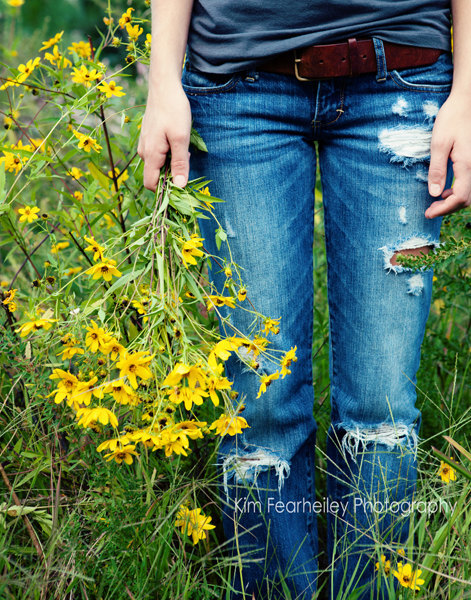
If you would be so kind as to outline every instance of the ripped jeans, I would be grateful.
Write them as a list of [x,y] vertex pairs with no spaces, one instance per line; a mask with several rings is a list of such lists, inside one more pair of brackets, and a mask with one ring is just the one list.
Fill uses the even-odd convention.
[[[317,590],[318,553],[327,550],[331,568],[330,598],[338,600],[365,586],[357,598],[387,598],[374,565],[379,558],[378,543],[397,549],[408,534],[408,519],[396,506],[414,496],[417,462],[416,454],[421,415],[417,407],[415,386],[422,342],[431,301],[433,270],[412,270],[396,263],[395,253],[402,248],[432,250],[439,245],[441,218],[425,219],[424,212],[431,203],[427,183],[432,128],[436,114],[451,90],[452,56],[444,52],[433,65],[388,71],[382,41],[375,39],[378,73],[303,82],[291,76],[254,70],[225,75],[209,75],[194,70],[189,53],[181,82],[191,104],[194,126],[206,142],[208,153],[192,150],[190,178],[208,177],[211,195],[224,199],[213,208],[228,237],[234,261],[241,267],[248,298],[263,315],[280,319],[280,334],[268,334],[270,350],[286,351],[297,346],[297,361],[291,364],[291,374],[274,382],[258,399],[260,379],[236,358],[228,359],[226,370],[245,405],[243,415],[250,426],[239,435],[223,437],[218,456],[223,523],[232,554],[243,557],[234,573],[232,598],[311,598]],[[318,149],[323,195],[328,276],[331,414],[327,443],[327,492],[315,494],[314,469],[316,430],[312,371],[314,190],[316,179],[316,142]],[[225,244],[217,250],[213,220],[199,221],[206,250],[230,262]],[[220,310],[242,334],[250,331],[253,314],[240,308]],[[327,512],[327,548],[318,542],[316,515]],[[211,276],[219,292],[224,294],[225,275],[213,261]],[[260,360],[259,373],[277,370]],[[373,501],[382,502],[384,511],[372,511]],[[452,170],[449,166],[446,187],[451,185]],[[228,335],[234,333],[222,322]]]

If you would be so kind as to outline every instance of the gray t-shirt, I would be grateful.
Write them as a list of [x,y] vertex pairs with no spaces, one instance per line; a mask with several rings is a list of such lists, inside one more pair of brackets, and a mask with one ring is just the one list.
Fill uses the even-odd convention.
[[232,73],[255,66],[265,58],[285,51],[310,45],[345,41],[350,37],[377,37],[386,42],[450,50],[450,0],[314,0],[310,2],[299,0],[194,0],[188,40],[188,56],[195,69],[210,73]]

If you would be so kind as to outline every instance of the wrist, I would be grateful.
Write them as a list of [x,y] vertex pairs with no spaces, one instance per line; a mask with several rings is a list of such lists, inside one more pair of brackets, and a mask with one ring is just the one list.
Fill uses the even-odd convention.
[[448,99],[450,102],[466,105],[467,109],[469,106],[469,100],[471,92],[471,84],[466,85],[453,82],[453,83]]
[[164,68],[161,70],[157,69],[153,70],[149,73],[148,88],[149,96],[158,93],[162,90],[167,93],[172,90],[181,89],[181,70],[177,70]]

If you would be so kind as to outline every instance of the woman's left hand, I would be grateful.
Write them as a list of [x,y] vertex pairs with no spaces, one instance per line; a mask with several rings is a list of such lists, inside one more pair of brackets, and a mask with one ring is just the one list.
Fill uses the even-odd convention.
[[[426,218],[433,218],[455,212],[471,205],[471,113],[468,99],[452,93],[439,111],[433,128],[431,144],[431,156],[428,180],[429,192],[431,196],[443,198],[432,203],[425,212]],[[454,183],[450,189],[444,189],[447,171],[447,164],[450,157],[453,163]]]

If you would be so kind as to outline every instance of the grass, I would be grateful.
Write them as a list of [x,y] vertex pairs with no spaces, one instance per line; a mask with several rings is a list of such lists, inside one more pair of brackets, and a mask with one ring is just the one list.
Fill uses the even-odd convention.
[[[195,451],[187,458],[179,457],[163,460],[154,453],[142,456],[131,467],[103,462],[95,449],[92,435],[80,435],[59,417],[56,409],[33,395],[29,405],[13,391],[2,402],[0,413],[2,436],[2,493],[0,539],[0,597],[10,600],[24,598],[88,598],[121,600],[126,598],[193,599],[224,598],[228,592],[230,558],[225,554],[225,544],[218,510],[214,468],[215,448],[210,442],[195,443]],[[432,452],[432,445],[458,461],[470,471],[471,460],[444,439],[445,434],[469,450],[469,373],[471,356],[466,347],[468,300],[463,293],[450,294],[462,267],[458,262],[436,277],[445,278],[447,284],[438,288],[428,326],[417,388],[419,405],[423,413],[422,439],[419,450],[419,486],[417,500],[447,500],[455,509],[442,509],[433,514],[414,514],[408,550],[427,582],[417,594],[405,588],[390,592],[390,598],[471,598],[471,551],[468,531],[471,523],[470,480],[458,473],[457,481],[446,486],[438,476],[439,459]],[[315,256],[315,382],[317,393],[315,412],[319,425],[317,456],[317,495],[325,496],[325,435],[329,423],[327,317],[322,223],[317,222]],[[206,541],[194,547],[175,530],[174,523],[179,505],[187,499],[193,500],[217,525]],[[327,598],[328,570],[322,540],[326,539],[326,521],[322,513],[318,521],[321,544],[319,598]],[[13,490],[24,510],[15,509]],[[82,444],[77,452],[67,450],[78,441]],[[435,301],[444,297],[444,307]]]

